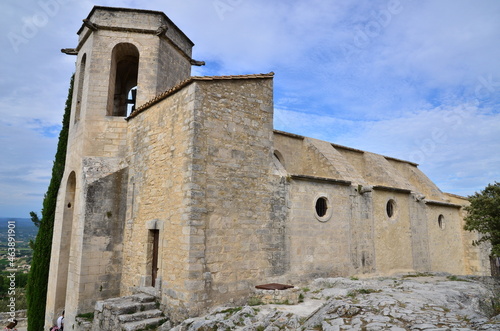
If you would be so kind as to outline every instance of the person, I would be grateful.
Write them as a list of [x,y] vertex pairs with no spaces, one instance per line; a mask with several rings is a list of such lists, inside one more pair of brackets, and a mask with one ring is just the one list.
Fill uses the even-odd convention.
[[15,328],[18,322],[15,318],[13,321],[9,323],[6,327],[6,330],[16,330]]
[[64,330],[64,316],[65,312],[63,309],[62,314],[57,320],[57,326],[59,330]]

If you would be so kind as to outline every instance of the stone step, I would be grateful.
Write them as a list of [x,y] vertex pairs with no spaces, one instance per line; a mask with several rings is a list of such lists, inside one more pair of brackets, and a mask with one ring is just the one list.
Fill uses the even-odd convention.
[[130,322],[122,324],[122,331],[135,331],[143,329],[155,327],[161,325],[165,320],[166,322],[166,318],[162,317],[158,317],[154,318],[151,318],[143,320]]
[[149,302],[153,302],[155,301],[155,297],[151,295],[144,293],[138,293],[127,297],[129,298],[134,301],[135,301],[143,303]]
[[161,310],[157,309],[152,309],[154,310],[148,310],[137,312],[132,314],[120,315],[118,318],[121,323],[125,323],[142,320],[158,317],[162,317],[163,313]]
[[156,309],[156,302],[144,302],[136,301],[126,300],[122,302],[117,302],[115,303],[110,307],[113,312],[117,315],[132,314],[138,312],[147,310]]

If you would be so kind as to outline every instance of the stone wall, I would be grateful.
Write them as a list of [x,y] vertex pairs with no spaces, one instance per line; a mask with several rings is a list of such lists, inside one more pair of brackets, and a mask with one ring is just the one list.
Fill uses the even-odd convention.
[[192,207],[191,196],[196,193],[197,186],[193,183],[191,160],[195,148],[193,144],[194,110],[195,85],[190,85],[135,117],[129,120],[129,136],[128,143],[130,154],[127,158],[130,168],[128,188],[128,207],[124,238],[124,244],[122,288],[122,295],[130,295],[135,287],[152,285],[151,247],[148,243],[151,230],[156,229],[160,231],[157,286],[163,290],[162,303],[174,310],[182,310],[187,301],[186,284],[189,278],[189,264],[190,240],[198,235],[191,230],[190,222],[194,221],[191,214]]
[[376,269],[375,260],[375,247],[373,209],[373,197],[370,191],[363,191],[361,186],[356,188],[351,188],[350,199],[351,214],[350,223],[350,254],[352,269],[351,273],[358,274],[374,273]]
[[[199,94],[197,111],[198,125],[195,132],[196,148],[192,159],[196,186],[202,191],[193,197],[194,208],[199,212],[193,218],[191,232],[203,236],[192,236],[190,258],[200,264],[192,264],[192,285],[197,287],[190,300],[198,303],[200,308],[229,301],[236,298],[244,299],[259,282],[286,271],[286,262],[281,262],[286,253],[284,226],[286,211],[283,206],[285,191],[280,178],[271,178],[273,161],[272,120],[272,79],[248,79],[198,83]],[[271,186],[271,179],[276,186]]]
[[[211,307],[229,302],[242,304],[257,284],[273,282],[304,282],[316,277],[346,276],[354,274],[386,274],[409,271],[444,271],[452,273],[488,274],[487,248],[472,247],[470,243],[477,235],[463,232],[464,198],[444,194],[413,163],[305,137],[273,130],[273,75],[198,77],[189,78],[192,42],[161,12],[95,7],[87,17],[98,29],[90,29],[85,23],[79,31],[77,66],[65,174],[58,197],[47,304],[46,325],[65,307],[68,326],[73,326],[76,314],[90,312],[96,299],[129,294],[142,287],[160,297],[162,306],[173,321],[200,314]],[[115,50],[138,58],[137,107],[145,106],[131,117],[112,116],[118,61]],[[392,213],[388,212],[388,201],[393,202]],[[153,269],[157,250],[157,271]],[[157,33],[161,25],[169,29]]]
[[86,193],[86,204],[82,251],[85,256],[82,260],[81,273],[86,276],[80,280],[79,287],[82,291],[80,298],[79,312],[85,313],[93,310],[95,301],[120,295],[120,287],[122,264],[123,234],[125,222],[126,200],[128,176],[128,169],[125,168],[99,179],[89,184]]
[[[350,253],[350,230],[351,218],[350,199],[351,187],[344,185],[336,185],[327,181],[311,181],[293,178],[290,187],[290,217],[287,226],[287,234],[289,238],[290,262],[290,272],[288,276],[293,283],[305,281],[316,277],[333,276],[344,276],[350,274],[353,270]],[[325,197],[328,201],[328,209],[325,217],[318,217],[315,207],[316,200],[321,197]]]
[[[315,277],[316,262],[333,275],[344,275],[359,273],[387,274],[410,271],[440,271],[461,274],[479,274],[488,269],[484,253],[469,244],[476,236],[463,231],[463,206],[467,202],[464,198],[444,194],[412,163],[278,131],[275,135],[275,147],[285,171],[292,180],[290,188],[290,222],[287,228],[290,244],[291,277],[301,274],[303,279]],[[339,182],[344,182],[346,189],[332,195],[333,215],[338,215],[343,223],[338,223],[339,227],[309,233],[314,215],[314,203],[321,191],[336,190]],[[330,254],[347,264],[341,267],[329,266],[325,256]],[[347,254],[334,254],[333,242],[339,241],[347,248]],[[387,213],[388,200],[394,200],[394,215],[389,217]],[[302,253],[305,246],[317,253],[308,257]],[[326,240],[322,240],[323,236],[339,236]],[[443,221],[442,225],[437,224],[440,214]],[[323,244],[317,245],[318,239]],[[322,227],[316,223],[315,228]],[[303,233],[296,229],[304,229]],[[322,253],[316,252],[325,249]]]
[[[427,216],[429,236],[429,247],[431,259],[431,270],[436,271],[443,271],[460,275],[466,274],[464,258],[463,242],[462,233],[464,232],[462,222],[459,213],[459,208],[447,207],[436,205],[427,205]],[[442,217],[441,227],[438,221],[441,214]]]
[[271,82],[266,79],[193,83],[129,120],[130,173],[127,221],[125,229],[124,264],[122,286],[122,294],[130,293],[134,287],[150,285],[148,242],[149,223],[160,224],[159,275],[162,302],[174,319],[197,314],[203,309],[239,296],[243,299],[259,280],[286,272],[283,257],[286,253],[284,224],[286,212],[284,207],[285,185],[281,177],[273,177],[277,187],[270,186],[272,158],[272,95]]
[[[410,198],[408,194],[395,191],[374,190],[373,195],[373,209],[375,248],[375,258],[376,272],[380,274],[387,274],[399,272],[408,272],[413,270],[413,263],[411,231],[409,203]],[[394,200],[394,215],[391,217],[388,216],[386,207],[389,200]]]
[[[129,155],[128,134],[128,124],[123,116],[110,116],[109,105],[113,103],[117,60],[112,53],[120,43],[130,49],[136,48],[138,53],[139,69],[137,80],[137,107],[146,102],[158,94],[190,76],[190,59],[193,43],[161,12],[100,7],[95,7],[86,19],[97,28],[91,30],[85,23],[79,31],[79,44],[74,48],[77,52],[75,85],[71,115],[66,168],[58,199],[54,229],[53,251],[47,303],[46,326],[66,306],[68,326],[74,323],[76,314],[91,310],[96,299],[119,295],[121,273],[121,242],[124,238],[122,232],[125,222],[125,203],[133,198],[132,190],[124,189],[122,182],[127,182],[127,165],[125,157]],[[165,33],[157,35],[155,31],[162,25],[168,26]],[[67,185],[70,181],[74,188],[69,202]],[[139,231],[138,240],[132,243],[141,242],[143,233]],[[130,250],[137,249],[131,244]],[[142,269],[140,275],[147,273]]]
[[428,272],[432,270],[431,259],[429,231],[430,222],[427,221],[427,208],[424,200],[422,200],[422,196],[417,194],[412,193],[408,198],[411,230],[411,243],[412,251],[413,269],[418,272]]

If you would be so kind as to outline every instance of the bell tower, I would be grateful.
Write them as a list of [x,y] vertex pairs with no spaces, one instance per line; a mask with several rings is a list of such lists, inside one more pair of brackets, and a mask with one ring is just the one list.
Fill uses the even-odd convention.
[[[75,90],[70,131],[71,137],[78,138],[69,143],[82,143],[81,151],[84,155],[103,156],[123,156],[122,149],[117,150],[107,144],[111,141],[116,142],[115,134],[106,134],[114,127],[123,124],[123,118],[129,115],[132,109],[143,104],[182,81],[190,78],[191,64],[203,64],[191,58],[193,44],[175,24],[162,12],[96,6],[91,11],[78,32],[79,42],[75,48],[62,49],[63,53],[77,56],[76,64]],[[89,132],[91,137],[85,136],[84,132]]]
[[130,153],[127,141],[127,117],[135,107],[139,107],[156,96],[190,77],[191,66],[204,64],[191,58],[193,43],[163,12],[95,6],[90,12],[77,33],[79,37],[77,47],[60,50],[65,54],[77,56],[65,171],[59,192],[55,218],[47,301],[46,326],[51,326],[62,310],[66,310],[66,325],[68,329],[75,324],[75,315],[92,311],[96,301],[119,295],[122,263],[122,245],[125,223],[128,175],[127,157]]

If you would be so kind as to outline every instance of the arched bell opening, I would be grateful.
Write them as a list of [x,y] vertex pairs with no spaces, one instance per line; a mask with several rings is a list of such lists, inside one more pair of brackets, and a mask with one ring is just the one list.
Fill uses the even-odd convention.
[[133,44],[127,43],[119,43],[113,49],[110,76],[109,95],[107,111],[107,116],[127,116],[129,112],[135,109],[137,90],[137,85],[139,61],[139,51]]

